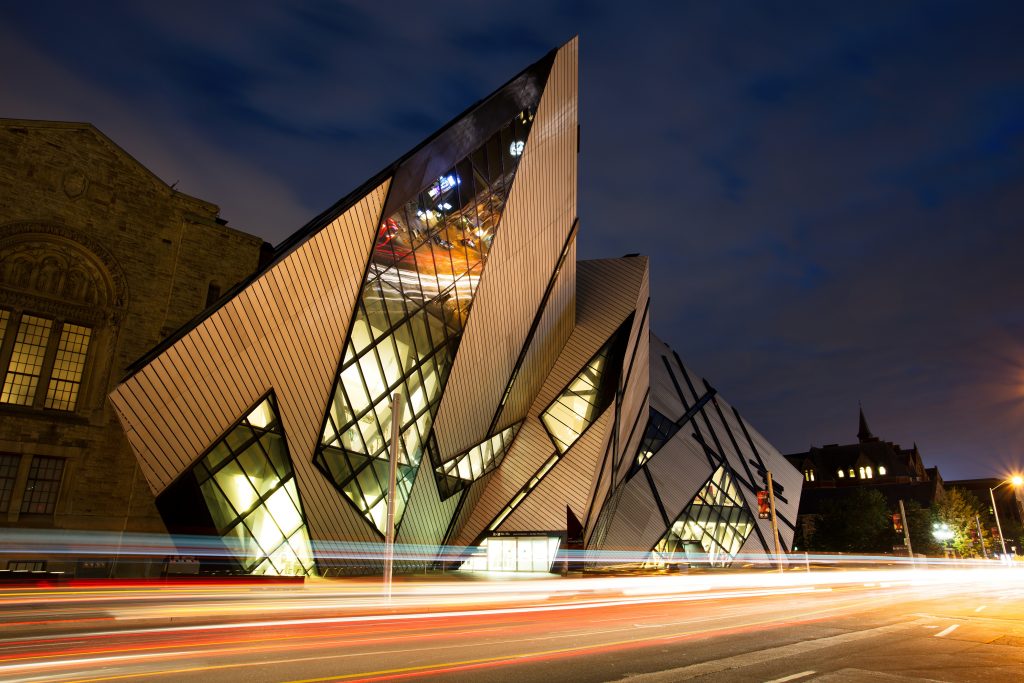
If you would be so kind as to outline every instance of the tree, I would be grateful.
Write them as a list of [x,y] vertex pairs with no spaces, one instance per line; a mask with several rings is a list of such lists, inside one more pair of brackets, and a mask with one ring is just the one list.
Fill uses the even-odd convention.
[[962,557],[981,557],[983,553],[981,544],[987,540],[991,548],[990,532],[983,528],[981,538],[978,537],[978,523],[975,518],[981,514],[982,508],[977,498],[969,491],[955,487],[946,491],[945,497],[936,505],[936,516],[938,523],[947,524],[953,533],[952,546]]
[[824,502],[816,522],[811,546],[816,550],[863,553],[891,552],[894,540],[890,514],[884,496],[876,490],[856,487],[841,497]]
[[930,507],[923,507],[917,500],[908,500],[903,502],[907,518],[904,523],[908,526],[913,550],[915,554],[936,555],[943,553],[941,546],[935,539],[933,533],[933,526],[936,517]]

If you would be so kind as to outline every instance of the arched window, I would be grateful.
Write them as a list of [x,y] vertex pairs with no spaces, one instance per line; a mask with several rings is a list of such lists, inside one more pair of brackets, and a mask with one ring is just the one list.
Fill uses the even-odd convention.
[[83,393],[91,375],[102,376],[110,366],[111,358],[95,351],[107,349],[123,314],[126,296],[125,279],[114,258],[99,244],[63,226],[22,223],[0,228],[0,406],[17,406],[48,410],[74,411],[82,405],[84,396],[88,396],[90,408],[102,403],[106,388],[102,383]]

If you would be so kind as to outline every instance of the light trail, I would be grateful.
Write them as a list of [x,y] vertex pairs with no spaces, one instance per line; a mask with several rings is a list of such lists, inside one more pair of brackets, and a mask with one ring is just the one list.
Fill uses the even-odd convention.
[[[253,582],[147,584],[138,581],[59,586],[9,588],[0,593],[0,677],[6,680],[114,680],[143,677],[242,676],[254,666],[274,664],[281,679],[292,666],[331,674],[322,680],[380,680],[435,676],[589,655],[596,656],[699,637],[723,637],[809,623],[881,607],[895,600],[921,602],[955,598],[972,586],[971,614],[979,604],[995,605],[999,597],[1019,598],[1024,590],[1024,572],[989,564],[980,566],[802,571],[703,572],[690,575],[554,577],[481,581],[456,578],[398,581],[391,602],[384,601],[378,580],[310,580],[305,583],[261,585]],[[414,663],[396,665],[414,655]]]

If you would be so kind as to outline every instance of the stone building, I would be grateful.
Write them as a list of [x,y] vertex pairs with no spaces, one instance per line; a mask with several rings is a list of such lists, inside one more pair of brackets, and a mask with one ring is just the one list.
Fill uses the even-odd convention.
[[[257,269],[265,244],[258,238],[226,226],[215,205],[172,189],[90,124],[0,119],[0,416],[0,527],[149,531],[164,531],[152,497],[106,396],[125,374],[128,365]],[[74,562],[42,557],[0,558],[0,567],[75,571]]]
[[856,444],[829,444],[819,447],[811,447],[808,451],[785,455],[786,460],[802,473],[804,481],[798,516],[798,536],[805,544],[812,533],[815,518],[827,502],[841,500],[857,489],[869,488],[882,493],[891,511],[897,511],[900,499],[905,502],[916,501],[923,507],[930,507],[945,497],[945,485],[937,467],[925,467],[917,445],[907,448],[881,439],[872,433],[862,410],[859,415],[859,426]]

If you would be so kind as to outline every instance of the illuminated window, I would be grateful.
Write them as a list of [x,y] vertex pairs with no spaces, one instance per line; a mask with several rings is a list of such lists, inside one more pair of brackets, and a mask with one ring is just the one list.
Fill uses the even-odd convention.
[[22,501],[21,512],[31,514],[53,514],[57,502],[64,470],[64,459],[56,457],[34,456],[31,462],[25,491]]
[[542,466],[538,471],[527,483],[522,489],[499,514],[488,527],[488,531],[494,531],[515,509],[522,501],[540,482],[555,465],[561,457],[561,453],[554,453]]
[[16,454],[6,454],[0,453],[0,512],[4,512],[8,511],[13,491],[21,456]]
[[[380,533],[385,532],[392,395],[399,390],[404,397],[400,434],[395,522],[400,522],[424,453],[429,456],[439,488],[448,489],[449,480],[432,434],[432,424],[488,256],[522,155],[511,155],[509,145],[515,140],[526,140],[534,114],[525,110],[501,127],[466,156],[399,205],[380,225],[313,463]],[[472,472],[472,453],[466,463]]]
[[838,478],[844,478],[845,476],[844,471],[842,470],[838,470],[837,473]]
[[859,474],[859,478],[863,479],[866,478],[865,468],[863,466],[859,466],[858,470]]
[[804,471],[805,481],[810,482],[815,481],[814,469],[808,469]]
[[886,470],[885,466],[879,466],[878,469],[878,475],[883,476],[887,474],[887,470]]
[[90,328],[66,322],[58,322],[26,313],[16,316],[7,311],[0,312],[0,354],[6,353],[3,342],[7,337],[10,356],[3,370],[3,387],[0,393],[0,403],[41,407],[58,410],[73,411],[77,405],[92,332]]
[[488,472],[495,470],[509,449],[520,425],[516,424],[502,431],[455,458],[445,463],[436,470],[444,476],[439,481],[439,489],[442,500],[465,488]]
[[46,396],[45,407],[63,410],[73,410],[76,404],[85,363],[91,332],[89,328],[65,323],[61,331],[58,347]]
[[674,561],[703,561],[713,565],[724,565],[729,563],[753,530],[754,520],[744,501],[740,492],[725,467],[719,467],[705,484],[653,550],[647,565],[661,566]]
[[485,538],[459,569],[466,571],[506,571],[529,572],[550,572],[561,541],[559,537],[536,536],[522,537],[501,536]]
[[304,575],[314,573],[314,561],[290,458],[273,396],[267,396],[206,453],[192,470],[217,532],[246,572],[263,575]]
[[42,370],[52,324],[51,320],[28,315],[23,315],[18,329],[13,350],[4,381],[0,402],[22,405],[32,405]]
[[872,466],[865,466],[864,470],[866,474],[866,478],[870,479],[873,478]]
[[651,407],[647,426],[639,448],[636,462],[638,466],[645,464],[680,428],[670,419]]
[[628,319],[592,358],[545,411],[541,415],[541,420],[559,453],[565,453],[610,404],[613,400],[631,319]]
[[849,477],[851,478],[855,478],[856,476],[855,472],[853,468],[850,468],[849,471]]

